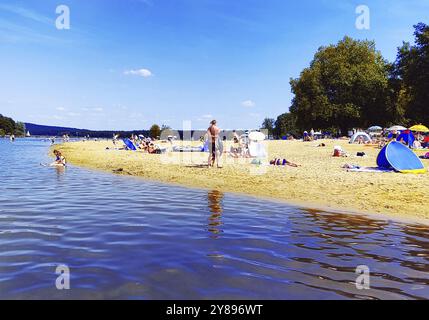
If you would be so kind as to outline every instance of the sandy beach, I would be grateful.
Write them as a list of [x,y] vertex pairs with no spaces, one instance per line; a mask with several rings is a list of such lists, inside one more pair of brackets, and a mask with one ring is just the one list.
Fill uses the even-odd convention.
[[[386,214],[391,217],[404,218],[429,219],[429,208],[424,187],[429,185],[429,174],[371,173],[351,173],[341,167],[347,163],[356,165],[374,167],[379,150],[376,146],[351,145],[346,141],[320,140],[316,142],[284,141],[265,141],[270,159],[280,157],[301,165],[299,168],[250,164],[252,159],[236,159],[223,155],[223,169],[205,167],[207,160],[207,153],[170,153],[162,155],[152,155],[137,151],[114,150],[112,141],[99,141],[73,142],[55,146],[63,152],[70,164],[119,174],[136,176],[151,180],[199,188],[212,189],[286,201],[290,203],[307,207],[322,208],[377,214]],[[340,144],[351,156],[346,158],[332,158],[333,147]],[[365,151],[366,157],[357,157],[356,152]],[[314,147],[321,142],[325,143],[327,147]],[[423,160],[425,167],[429,168],[429,161]]]

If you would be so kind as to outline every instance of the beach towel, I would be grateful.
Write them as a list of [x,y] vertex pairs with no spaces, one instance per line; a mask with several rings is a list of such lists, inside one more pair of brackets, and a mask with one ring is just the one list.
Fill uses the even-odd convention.
[[175,146],[177,147],[173,147],[173,152],[202,152],[203,150],[203,148],[201,147],[183,146]]
[[396,172],[392,169],[393,170],[387,169],[382,169],[378,167],[357,167],[353,168],[347,169],[347,172],[358,172],[377,173],[381,173]]
[[[224,150],[223,141],[222,141],[219,136],[215,141],[215,150],[221,154],[222,154]],[[212,143],[211,139],[208,139],[205,144],[204,149],[205,152],[210,152],[212,149]],[[206,150],[208,151],[205,151]]]

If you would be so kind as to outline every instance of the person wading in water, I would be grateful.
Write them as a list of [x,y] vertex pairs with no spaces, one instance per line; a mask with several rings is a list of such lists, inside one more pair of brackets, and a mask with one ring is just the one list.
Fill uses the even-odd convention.
[[222,154],[222,147],[221,143],[223,143],[219,140],[219,136],[220,130],[217,126],[217,122],[218,121],[214,120],[209,124],[211,124],[207,131],[209,142],[209,151],[210,153],[208,163],[209,167],[210,167],[214,166],[215,160],[217,164],[218,169],[222,167],[219,165],[219,159]]

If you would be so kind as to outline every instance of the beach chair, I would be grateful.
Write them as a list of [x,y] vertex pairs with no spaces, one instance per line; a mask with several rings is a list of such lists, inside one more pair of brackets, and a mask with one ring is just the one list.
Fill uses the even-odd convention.
[[123,141],[127,149],[127,150],[136,151],[137,149],[133,142],[129,139],[123,139]]

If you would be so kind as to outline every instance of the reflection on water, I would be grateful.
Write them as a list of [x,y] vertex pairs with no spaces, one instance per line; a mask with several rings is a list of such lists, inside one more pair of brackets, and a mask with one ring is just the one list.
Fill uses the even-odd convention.
[[211,234],[211,238],[217,239],[223,231],[222,229],[222,214],[223,210],[222,203],[224,196],[222,192],[215,190],[208,192],[208,207],[211,214],[209,218],[208,230]]
[[[18,140],[13,144],[0,139],[0,291],[0,298],[107,299],[327,299],[429,299],[429,227],[384,221],[355,215],[349,215],[297,208],[287,205],[213,191],[192,190],[70,167],[61,172],[38,164],[49,162],[46,156],[49,143],[35,140]],[[71,291],[58,291],[55,287],[55,268],[60,264],[69,265],[71,272]],[[369,266],[371,274],[371,290],[356,290],[356,268],[359,264]]]
[[65,167],[59,167],[57,166],[53,168],[56,171],[57,175],[57,180],[60,181],[61,181],[65,173],[66,169]]
[[[307,209],[306,214],[318,228],[308,232],[309,236],[319,242],[319,246],[310,246],[303,241],[294,244],[295,246],[324,252],[326,259],[304,258],[296,257],[295,260],[319,266],[323,270],[327,269],[339,272],[354,273],[357,265],[343,265],[331,262],[329,258],[339,259],[343,261],[360,261],[362,265],[370,266],[371,276],[371,290],[358,293],[352,293],[341,290],[335,291],[342,295],[351,298],[363,298],[372,299],[377,297],[373,295],[373,291],[389,291],[389,297],[396,298],[402,297],[416,299],[429,298],[429,227],[420,225],[403,225],[356,215],[346,215],[335,213],[330,213]],[[333,280],[322,274],[321,278],[325,280]],[[402,284],[397,286],[385,286],[391,283]],[[307,286],[318,287],[311,284]],[[406,290],[402,288],[409,288],[412,290]],[[342,282],[347,283],[347,279]]]

